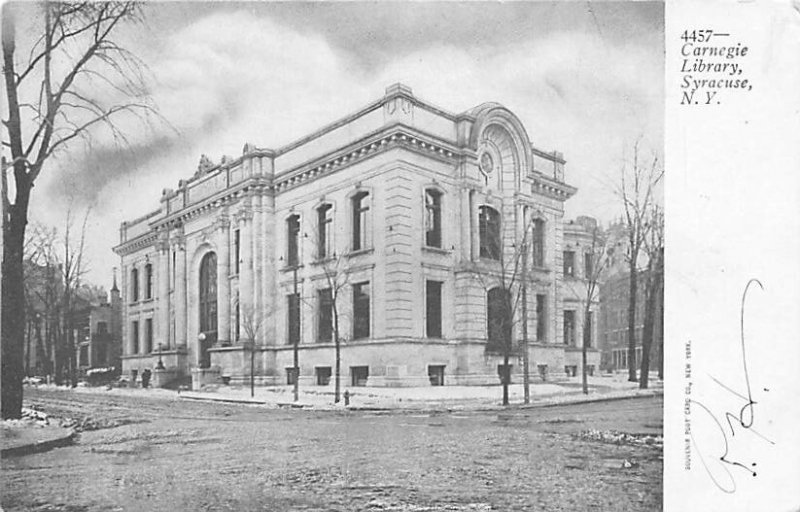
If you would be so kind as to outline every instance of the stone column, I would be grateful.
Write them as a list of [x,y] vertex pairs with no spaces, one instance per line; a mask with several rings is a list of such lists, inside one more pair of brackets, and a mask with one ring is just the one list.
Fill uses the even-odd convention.
[[158,336],[157,343],[161,344],[163,349],[170,349],[170,312],[169,289],[170,274],[169,269],[170,252],[168,243],[165,241],[159,245],[159,264],[157,277],[158,281],[158,293],[157,306],[158,316],[157,320],[158,324]]
[[251,335],[244,328],[245,321],[249,321],[252,325],[256,325],[254,315],[258,314],[253,307],[253,265],[251,236],[252,226],[252,212],[246,211],[239,219],[240,241],[240,250],[239,295],[240,336],[243,340]]
[[218,319],[217,342],[221,344],[229,342],[231,338],[230,319],[231,315],[230,286],[230,220],[225,217],[221,217],[217,226],[217,285]]
[[187,334],[187,280],[186,257],[185,244],[179,243],[173,246],[176,253],[175,286],[174,299],[175,297],[175,346],[186,346],[188,341]]

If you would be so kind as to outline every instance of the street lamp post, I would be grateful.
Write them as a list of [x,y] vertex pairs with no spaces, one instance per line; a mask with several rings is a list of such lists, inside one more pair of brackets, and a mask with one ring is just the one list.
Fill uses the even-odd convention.
[[[294,340],[293,349],[293,393],[294,403],[299,400],[299,340],[299,336],[296,336]],[[300,309],[300,302],[298,292],[298,286],[297,265],[295,265],[293,273],[293,283],[295,299],[298,307],[297,318],[298,322],[301,322],[302,316]],[[302,333],[302,328],[297,329]]]

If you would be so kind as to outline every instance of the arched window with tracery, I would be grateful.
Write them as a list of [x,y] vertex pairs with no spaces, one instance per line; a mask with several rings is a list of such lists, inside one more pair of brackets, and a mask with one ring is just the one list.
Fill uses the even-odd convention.
[[204,342],[200,349],[200,363],[201,367],[208,367],[210,364],[207,349],[216,340],[217,328],[217,258],[215,252],[209,252],[203,258],[200,265],[199,280],[199,323],[200,331],[204,336]]

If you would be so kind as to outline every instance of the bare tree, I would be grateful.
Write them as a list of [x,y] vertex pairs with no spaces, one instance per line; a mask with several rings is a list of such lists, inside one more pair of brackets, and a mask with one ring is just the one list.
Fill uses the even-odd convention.
[[334,374],[334,403],[339,403],[341,396],[341,345],[344,340],[341,334],[340,325],[342,314],[342,306],[341,302],[344,291],[350,282],[351,265],[349,255],[334,252],[330,255],[320,254],[320,264],[326,285],[324,289],[319,291],[317,300],[320,301],[319,308],[330,308],[330,318],[320,318],[320,331],[323,327],[325,322],[330,321],[330,332],[334,342],[335,359]]
[[[3,147],[10,151],[11,158],[2,168],[3,255],[2,274],[2,418],[18,418],[21,414],[25,317],[23,286],[23,252],[31,192],[37,178],[54,155],[77,139],[87,140],[96,129],[103,128],[117,140],[125,141],[123,132],[113,123],[123,114],[138,115],[152,110],[147,102],[140,61],[116,43],[113,36],[124,22],[140,19],[141,4],[137,2],[46,2],[41,5],[42,16],[23,16],[33,24],[42,23],[30,47],[17,52],[16,19],[25,3],[10,3],[3,6],[2,27],[3,70],[8,116],[4,121]],[[13,189],[8,186],[6,171],[13,172]]]
[[257,339],[261,334],[264,325],[267,320],[272,314],[272,310],[258,312],[254,306],[250,305],[242,307],[239,303],[238,305],[241,317],[241,327],[245,336],[245,347],[250,353],[250,368],[249,372],[251,397],[254,397],[255,361],[255,356]]
[[506,221],[504,226],[499,216],[494,220],[493,213],[485,211],[480,214],[488,216],[480,221],[487,227],[482,234],[485,241],[480,250],[482,261],[473,267],[474,276],[486,293],[487,301],[487,321],[488,329],[487,350],[501,353],[503,357],[503,370],[501,377],[503,392],[502,405],[509,405],[510,363],[511,356],[519,351],[514,342],[516,325],[522,325],[523,378],[525,402],[529,403],[529,389],[527,331],[527,294],[532,285],[538,282],[538,278],[533,270],[527,265],[532,251],[534,231],[533,219],[525,207],[522,220],[514,218],[514,222]]
[[585,286],[583,299],[582,340],[582,389],[584,394],[588,394],[588,373],[587,369],[588,349],[591,343],[592,325],[590,320],[591,307],[598,299],[600,282],[610,264],[614,250],[614,246],[596,224],[591,231],[591,245],[586,255],[586,264],[584,270],[584,282]]
[[66,341],[64,345],[67,356],[69,381],[73,387],[77,386],[77,370],[76,351],[75,328],[80,312],[77,306],[83,278],[88,269],[84,257],[86,227],[90,212],[88,208],[81,224],[77,242],[74,237],[71,211],[67,212],[63,242],[64,257],[61,264],[63,284],[62,309],[64,313],[63,318],[64,325],[63,332],[66,336]]
[[636,312],[640,258],[642,249],[649,232],[648,214],[655,201],[655,189],[663,177],[663,170],[657,157],[653,157],[649,166],[640,160],[638,140],[633,146],[633,159],[631,169],[626,165],[622,165],[620,185],[617,192],[623,203],[625,232],[627,249],[626,256],[629,274],[628,333],[628,359],[629,381],[637,382],[635,361],[636,357]]
[[[652,205],[648,216],[649,231],[644,243],[644,248],[648,258],[645,276],[645,313],[642,337],[642,358],[640,372],[639,387],[645,390],[648,386],[650,365],[650,354],[654,340],[656,323],[660,321],[663,326],[663,293],[664,267],[664,211],[657,205]],[[659,364],[663,364],[663,329],[662,331]]]

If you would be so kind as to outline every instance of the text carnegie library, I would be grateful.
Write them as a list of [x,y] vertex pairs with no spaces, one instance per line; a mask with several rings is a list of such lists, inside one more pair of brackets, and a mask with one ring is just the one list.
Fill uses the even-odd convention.
[[[685,43],[681,49],[681,55],[684,57],[681,68],[682,73],[694,72],[705,73],[726,73],[730,76],[740,75],[742,71],[740,63],[734,61],[739,57],[745,57],[749,52],[749,48],[738,43],[732,46],[702,46],[691,43]],[[714,62],[707,60],[709,58],[720,58],[726,61],[733,61],[735,62]]]

